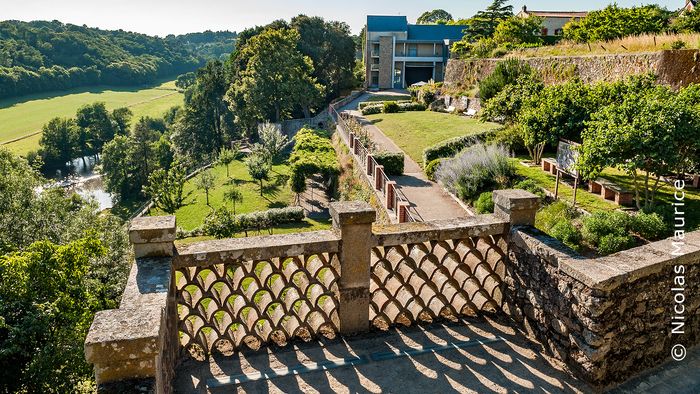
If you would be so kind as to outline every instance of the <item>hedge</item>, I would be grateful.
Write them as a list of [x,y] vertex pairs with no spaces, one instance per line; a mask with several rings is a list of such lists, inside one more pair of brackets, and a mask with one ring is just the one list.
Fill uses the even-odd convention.
[[[370,115],[382,113],[392,113],[397,112],[420,111],[425,111],[427,107],[423,104],[418,102],[402,101],[397,102],[370,102],[371,105],[362,106],[361,111],[362,115]],[[393,109],[388,112],[386,110],[387,106]],[[396,103],[398,107],[395,106]]]
[[383,104],[378,104],[380,105],[376,105],[368,106],[366,107],[361,110],[362,115],[369,115],[378,114],[382,112],[383,108]]
[[202,230],[204,234],[220,238],[234,237],[236,233],[243,231],[246,233],[251,230],[258,230],[258,231],[282,224],[293,223],[297,223],[303,221],[305,217],[303,208],[295,206],[294,207],[276,208],[264,211],[258,211],[245,214],[235,215],[228,208],[224,207],[217,210],[206,218]]
[[449,139],[424,149],[423,154],[423,162],[424,166],[437,159],[454,157],[458,153],[467,147],[485,141],[487,137],[497,130],[489,130],[480,133],[462,136]]
[[404,153],[400,152],[396,153],[392,152],[378,152],[373,154],[374,159],[376,160],[378,164],[384,166],[384,170],[387,175],[394,175],[398,176],[403,175],[404,169]]
[[[369,101],[365,102],[360,102],[358,105],[358,110],[361,110],[369,106],[383,106],[386,101]],[[397,100],[395,101],[398,105],[399,104],[411,103],[411,100]]]

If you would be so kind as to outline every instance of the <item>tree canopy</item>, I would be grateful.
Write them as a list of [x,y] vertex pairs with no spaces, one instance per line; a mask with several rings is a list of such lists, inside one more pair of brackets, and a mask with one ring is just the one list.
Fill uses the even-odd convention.
[[639,7],[622,8],[616,4],[612,4],[601,10],[593,11],[579,21],[571,21],[564,26],[564,38],[580,42],[585,42],[609,40],[627,36],[648,33],[659,33],[667,30],[670,12],[656,5],[647,5]]
[[446,23],[454,20],[452,16],[449,12],[442,9],[434,9],[436,10],[428,11],[424,12],[417,20],[417,24],[431,24]]

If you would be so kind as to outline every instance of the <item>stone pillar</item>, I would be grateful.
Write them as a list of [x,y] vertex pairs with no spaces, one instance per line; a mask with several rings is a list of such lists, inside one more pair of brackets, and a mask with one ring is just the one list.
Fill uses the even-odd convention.
[[499,216],[503,217],[510,221],[511,225],[525,225],[534,226],[536,213],[539,205],[539,197],[527,191],[518,189],[510,189],[506,190],[495,190],[493,193],[494,209],[494,213]]
[[140,217],[132,220],[129,230],[129,238],[133,246],[135,258],[148,257],[169,257],[174,255],[174,241],[176,237],[176,221],[175,216],[158,216],[156,217]]
[[368,154],[367,156],[366,169],[366,173],[368,176],[372,176],[373,174],[373,159],[374,159],[372,154]]
[[389,209],[394,209],[394,204],[395,192],[396,182],[394,181],[388,181],[386,185],[385,184],[386,189],[386,193],[385,206]]
[[372,224],[376,219],[376,212],[368,203],[356,201],[353,202],[334,202],[330,204],[330,211],[333,221],[334,230],[340,233],[341,241],[339,256],[341,276],[338,282],[339,292],[339,309],[340,333],[344,335],[369,331],[370,285],[370,265],[372,237]]
[[350,131],[348,135],[348,139],[349,147],[352,152],[354,152],[354,144],[355,136],[354,132]]
[[410,205],[408,202],[404,201],[399,201],[397,204],[396,211],[397,215],[397,219],[399,223],[405,223],[409,221],[408,212]]
[[381,190],[383,179],[383,171],[384,167],[381,165],[376,165],[374,171],[375,190]]

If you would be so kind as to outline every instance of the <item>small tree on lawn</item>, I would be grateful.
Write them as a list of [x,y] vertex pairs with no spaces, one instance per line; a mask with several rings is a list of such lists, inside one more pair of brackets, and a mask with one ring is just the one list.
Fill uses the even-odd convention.
[[148,183],[144,188],[144,193],[148,196],[153,199],[156,207],[161,209],[168,214],[173,214],[176,210],[185,205],[185,201],[192,192],[184,194],[184,187],[186,180],[186,174],[183,166],[175,164],[167,171],[163,169],[156,170],[148,177]]
[[259,126],[259,137],[260,143],[254,145],[254,151],[263,152],[272,162],[276,162],[282,152],[288,143],[288,137],[282,133],[281,129],[277,125],[267,122],[266,122]]
[[224,200],[227,201],[231,202],[233,205],[233,213],[235,216],[236,212],[236,204],[238,203],[242,203],[243,201],[243,195],[241,191],[234,186],[228,190],[224,193]]
[[250,176],[259,183],[260,187],[260,195],[263,196],[263,181],[268,179],[271,166],[269,159],[262,154],[257,153],[248,157],[246,161],[246,165]]
[[226,175],[228,179],[230,177],[229,172],[229,166],[233,161],[237,159],[237,153],[233,151],[235,150],[225,148],[220,151],[219,158],[219,162],[220,162],[226,166]]
[[300,171],[293,171],[289,183],[291,189],[295,194],[295,201],[296,205],[300,205],[300,196],[306,189],[306,177],[304,173]]
[[626,172],[633,180],[637,208],[650,209],[654,204],[657,192],[663,185],[662,177],[666,175],[682,173],[700,152],[700,117],[697,100],[691,98],[693,95],[682,92],[676,96],[669,88],[658,86],[644,94],[628,94],[622,103],[609,105],[594,114],[583,134],[583,143],[577,166],[585,178],[591,179],[598,175],[607,167],[615,167]]
[[195,183],[197,188],[205,190],[206,199],[206,203],[208,206],[210,205],[209,200],[209,193],[214,187],[215,179],[211,172],[207,170],[208,171],[202,171],[197,177]]

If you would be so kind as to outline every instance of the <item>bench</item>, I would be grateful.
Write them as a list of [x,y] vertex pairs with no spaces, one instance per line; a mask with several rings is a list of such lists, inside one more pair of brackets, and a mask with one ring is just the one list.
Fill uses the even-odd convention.
[[634,193],[623,188],[612,182],[602,178],[597,178],[597,179],[589,181],[589,192],[600,195],[604,200],[613,201],[618,205],[623,206],[631,206],[634,202]]
[[555,159],[547,158],[542,158],[541,161],[542,170],[549,173],[553,175],[556,175],[557,171],[557,163]]

